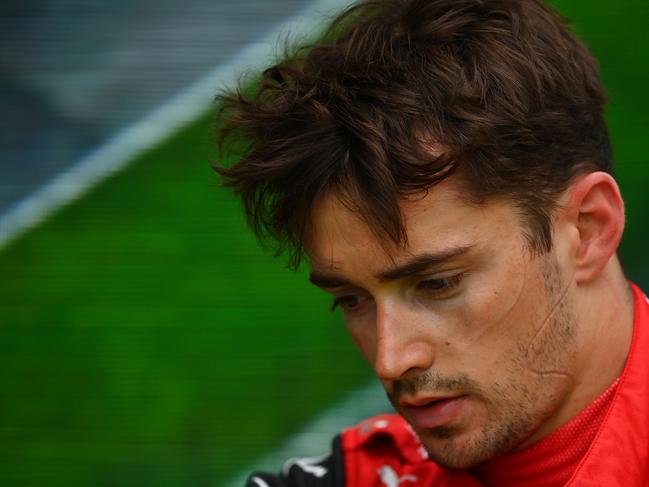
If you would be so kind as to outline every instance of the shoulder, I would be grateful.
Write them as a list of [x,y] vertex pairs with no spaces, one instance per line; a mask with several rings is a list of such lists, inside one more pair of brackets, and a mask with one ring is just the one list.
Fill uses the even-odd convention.
[[407,461],[417,463],[428,459],[428,455],[416,434],[410,426],[401,416],[394,414],[385,414],[366,419],[354,427],[344,431],[342,437],[344,450],[349,451],[371,448],[382,445],[403,457]]
[[[322,457],[290,459],[279,474],[254,473],[248,481],[247,487],[390,487],[409,484],[418,485],[454,486],[459,487],[476,485],[474,480],[464,473],[446,470],[431,461],[417,436],[407,423],[399,415],[382,415],[365,420],[355,427],[347,429],[334,439],[331,453]],[[469,483],[464,482],[465,475]]]
[[383,415],[367,419],[355,427],[344,431],[342,435],[342,446],[345,456],[345,470],[348,486],[395,486],[407,481],[412,482],[416,485],[433,485],[433,482],[438,483],[438,477],[444,473],[442,468],[430,461],[426,451],[415,433],[403,418],[397,415]]

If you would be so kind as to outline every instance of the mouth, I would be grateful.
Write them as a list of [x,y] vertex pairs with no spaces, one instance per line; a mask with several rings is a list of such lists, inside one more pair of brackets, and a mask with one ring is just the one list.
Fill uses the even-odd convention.
[[424,399],[413,401],[404,402],[401,404],[400,411],[409,423],[416,429],[430,429],[446,425],[450,423],[460,415],[466,404],[468,397],[465,395],[455,397]]

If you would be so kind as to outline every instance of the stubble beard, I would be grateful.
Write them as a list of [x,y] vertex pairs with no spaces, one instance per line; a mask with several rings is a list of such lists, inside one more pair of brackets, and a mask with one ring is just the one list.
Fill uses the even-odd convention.
[[395,381],[392,392],[387,395],[396,407],[399,397],[403,392],[414,393],[424,391],[445,391],[468,395],[471,400],[485,405],[486,419],[477,432],[465,431],[461,426],[442,426],[417,432],[431,459],[442,466],[450,468],[468,468],[515,450],[536,432],[548,419],[558,407],[568,385],[560,376],[565,367],[566,361],[574,353],[575,327],[572,311],[566,299],[566,289],[563,285],[558,264],[553,254],[544,257],[542,273],[546,302],[550,304],[547,318],[543,320],[530,340],[521,340],[511,352],[513,358],[507,370],[507,380],[502,383],[493,382],[487,391],[468,376],[443,377],[429,371],[406,381]]
[[[443,378],[430,373],[418,377],[419,381],[427,380],[426,390],[434,391],[441,390],[466,395],[472,403],[486,404],[487,418],[478,431],[467,431],[463,425],[453,426],[440,426],[423,430],[413,428],[418,435],[431,460],[442,466],[450,468],[468,468],[501,455],[514,448],[535,429],[534,415],[530,414],[527,399],[531,402],[537,399],[532,388],[527,388],[523,391],[516,384],[516,394],[522,393],[526,400],[514,400],[511,387],[502,387],[498,384],[494,384],[490,394],[486,394],[474,381],[463,375],[452,378]],[[393,394],[389,394],[390,399],[398,410],[396,399]],[[451,384],[458,385],[458,389],[448,388]],[[499,400],[497,404],[494,399]]]

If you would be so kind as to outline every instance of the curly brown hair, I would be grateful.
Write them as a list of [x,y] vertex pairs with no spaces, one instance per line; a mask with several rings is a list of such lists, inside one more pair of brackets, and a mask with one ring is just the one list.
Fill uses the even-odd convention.
[[262,242],[275,242],[278,253],[288,249],[291,266],[299,265],[315,201],[333,191],[353,210],[357,211],[381,241],[404,245],[407,241],[398,202],[406,196],[431,190],[436,183],[454,173],[463,184],[469,201],[480,202],[493,197],[508,197],[518,206],[531,250],[541,253],[552,248],[551,218],[557,199],[579,172],[600,170],[612,173],[611,150],[603,112],[605,94],[596,63],[584,44],[573,36],[556,12],[538,0],[372,0],[353,5],[336,18],[319,41],[288,51],[284,59],[264,71],[253,95],[240,88],[220,95],[217,136],[221,153],[238,156],[238,162],[229,167],[217,163],[215,169],[242,199],[250,225]]

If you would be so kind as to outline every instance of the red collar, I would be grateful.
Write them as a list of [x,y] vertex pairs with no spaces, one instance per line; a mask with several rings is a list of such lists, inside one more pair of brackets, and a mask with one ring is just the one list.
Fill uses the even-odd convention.
[[649,487],[649,300],[638,287],[632,285],[635,303],[633,337],[630,351],[611,406],[594,442],[566,487],[619,486]]

